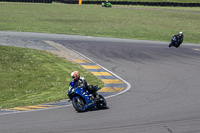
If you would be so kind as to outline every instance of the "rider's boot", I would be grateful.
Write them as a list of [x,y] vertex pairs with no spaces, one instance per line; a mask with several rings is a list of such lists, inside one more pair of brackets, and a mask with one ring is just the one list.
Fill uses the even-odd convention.
[[93,93],[94,99],[94,100],[96,103],[98,99],[98,95],[99,96],[97,92],[95,92]]

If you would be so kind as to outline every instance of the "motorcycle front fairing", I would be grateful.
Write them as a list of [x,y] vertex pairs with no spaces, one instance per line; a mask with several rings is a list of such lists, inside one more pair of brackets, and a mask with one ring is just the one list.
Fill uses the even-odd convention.
[[171,40],[174,42],[176,42],[177,39],[174,35]]
[[[86,102],[86,108],[89,108],[94,106],[96,106],[96,103],[94,102],[93,95],[84,89],[81,88],[81,90],[83,90],[83,91],[79,91],[79,94],[78,95],[81,96],[85,101]],[[80,89],[79,90],[80,90]]]
[[68,97],[69,95],[70,100],[71,100],[76,97],[78,96],[82,97],[85,101],[86,105],[86,108],[92,107],[97,105],[96,104],[93,99],[92,96],[93,98],[92,94],[91,94],[87,91],[85,89],[76,87],[75,83],[73,82],[72,81],[69,85],[69,89],[67,93]]
[[73,97],[76,86],[76,83],[74,82],[70,82],[69,87],[67,94],[69,96],[70,100],[72,100],[72,96]]
[[171,43],[175,44],[174,45],[174,46],[178,45],[178,38],[175,36],[173,36],[171,40]]

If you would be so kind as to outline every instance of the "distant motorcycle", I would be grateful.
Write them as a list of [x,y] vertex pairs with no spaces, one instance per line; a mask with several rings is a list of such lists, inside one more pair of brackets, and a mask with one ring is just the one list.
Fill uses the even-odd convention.
[[102,7],[112,7],[112,4],[109,2],[102,2]]
[[[72,104],[75,110],[79,112],[83,112],[87,111],[88,108],[97,107],[99,109],[106,109],[107,107],[107,103],[105,99],[102,95],[98,94],[96,100],[94,97],[91,93],[86,90],[82,88],[74,87],[76,88],[70,88],[72,89],[68,90],[68,93],[67,94],[72,102]],[[94,86],[94,87],[97,91],[99,89],[98,86]],[[73,82],[72,83],[73,85]]]
[[175,36],[173,36],[171,40],[171,44],[170,42],[169,47],[175,46],[174,47],[178,48],[180,45],[178,42],[178,38]]

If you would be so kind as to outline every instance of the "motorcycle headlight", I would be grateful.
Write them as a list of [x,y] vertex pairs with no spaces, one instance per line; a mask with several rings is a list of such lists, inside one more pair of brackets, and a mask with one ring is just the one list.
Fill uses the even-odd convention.
[[71,91],[72,94],[75,90],[75,89],[74,87]]
[[70,88],[67,93],[67,95],[68,95],[72,94],[75,90],[75,88]]

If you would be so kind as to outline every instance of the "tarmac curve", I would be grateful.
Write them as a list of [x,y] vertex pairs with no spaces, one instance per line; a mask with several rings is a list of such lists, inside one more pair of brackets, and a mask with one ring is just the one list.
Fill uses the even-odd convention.
[[168,42],[148,41],[125,39],[77,36],[52,34],[32,33],[0,32],[0,38],[1,45],[25,45],[30,48],[39,47],[44,50],[46,49],[55,50],[53,47],[47,45],[43,40],[49,40],[60,44],[69,49],[74,50],[88,57],[94,61],[120,77],[129,83],[131,87],[128,91],[115,97],[107,99],[109,109],[103,110],[91,110],[84,113],[78,113],[74,111],[73,107],[63,107],[44,110],[12,114],[0,115],[0,132],[3,133],[74,133],[90,133],[94,132],[101,133],[119,133],[123,132],[128,133],[200,133],[200,101],[199,97],[200,93],[200,45],[196,44],[188,44],[184,43],[178,48],[168,48]]

